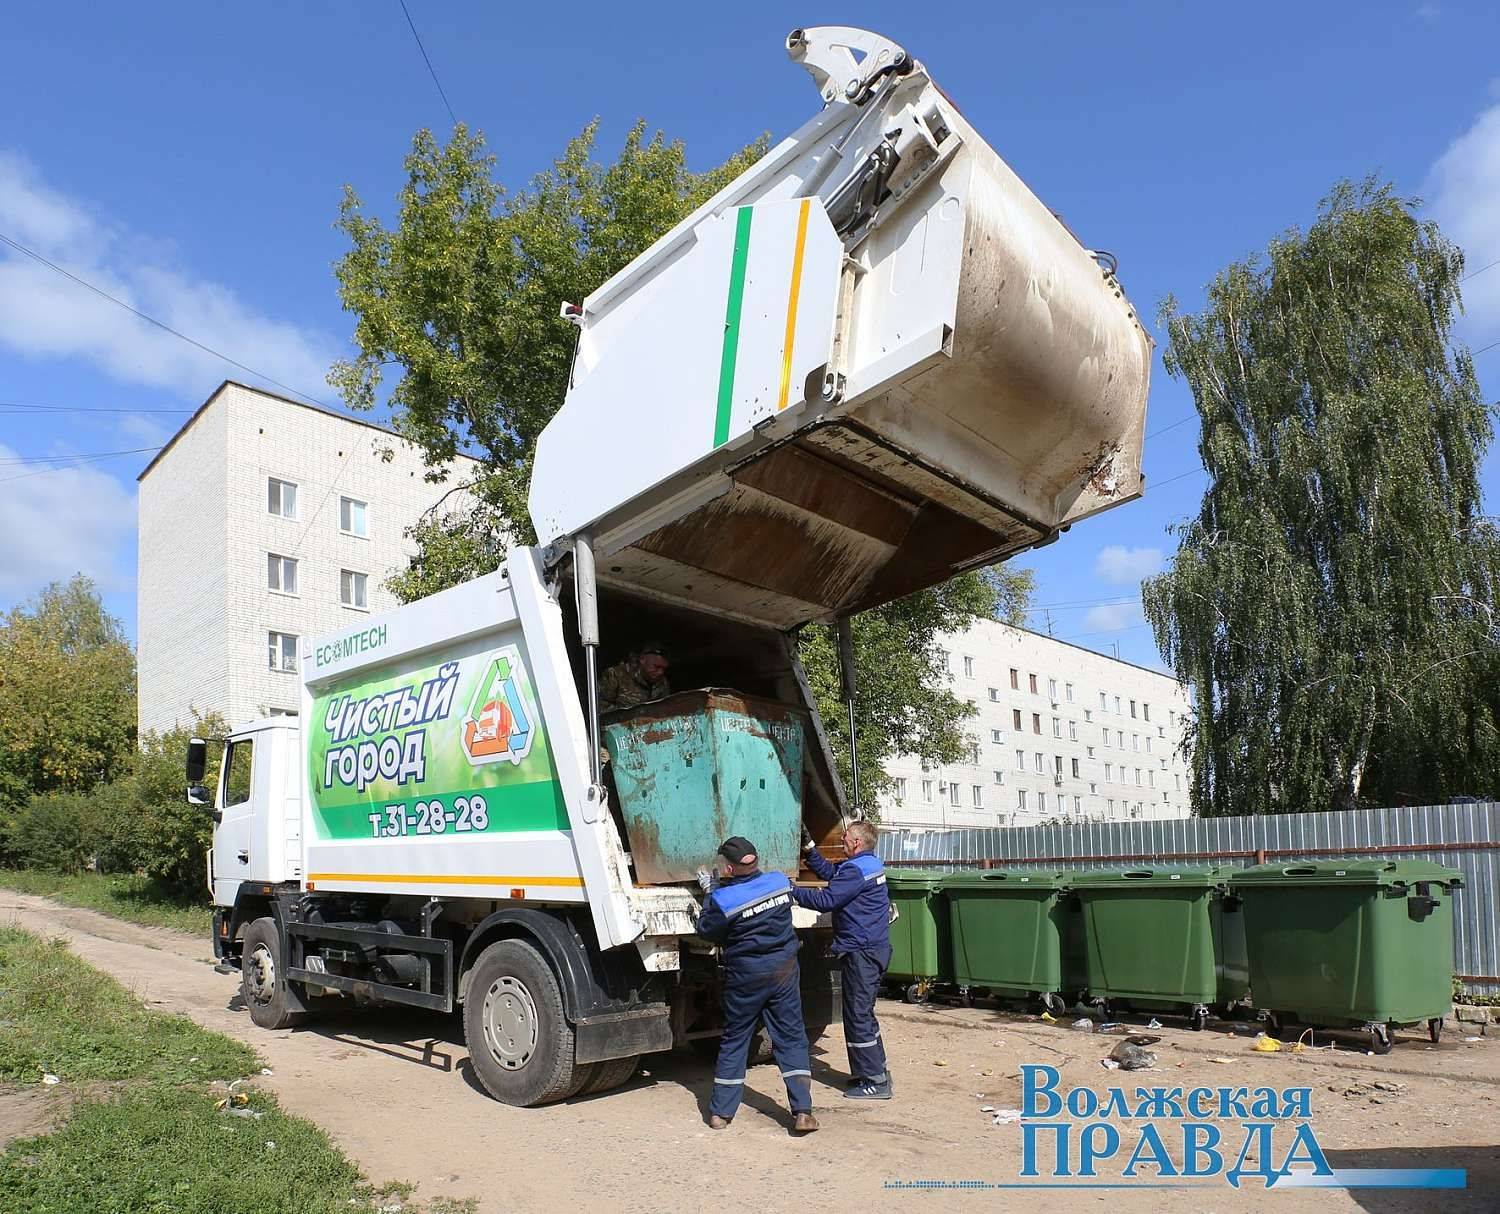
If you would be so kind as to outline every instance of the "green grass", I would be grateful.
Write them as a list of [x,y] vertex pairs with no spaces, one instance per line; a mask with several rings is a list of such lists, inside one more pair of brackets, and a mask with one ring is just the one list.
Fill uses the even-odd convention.
[[144,1079],[177,1083],[239,1077],[259,1067],[254,1053],[247,1045],[202,1028],[186,1017],[148,1011],[132,994],[73,955],[60,941],[47,941],[18,929],[0,926],[0,1077],[22,1083],[39,1083],[45,1071],[67,1081]]
[[100,911],[141,925],[171,928],[207,938],[211,928],[211,912],[205,899],[201,902],[185,899],[165,891],[154,880],[139,876],[101,876],[94,874],[54,874],[30,870],[0,869],[0,886],[31,894],[51,897],[69,905]]
[[[14,928],[0,927],[0,1077],[33,1086],[47,1071],[62,1078],[59,1094],[86,1083],[69,1119],[56,1132],[14,1142],[0,1155],[0,1211],[60,1214],[370,1214],[397,1197],[402,1208],[416,1214],[408,1185],[392,1185],[376,1190],[362,1184],[358,1169],[316,1125],[281,1111],[272,1095],[249,1088],[249,1105],[220,1108],[224,1082],[253,1074],[261,1064],[251,1048],[181,1017],[150,1011],[115,981],[73,956],[60,944]],[[473,1208],[439,1198],[426,1205],[431,1214]],[[108,1096],[90,1098],[100,1081],[112,1081]]]

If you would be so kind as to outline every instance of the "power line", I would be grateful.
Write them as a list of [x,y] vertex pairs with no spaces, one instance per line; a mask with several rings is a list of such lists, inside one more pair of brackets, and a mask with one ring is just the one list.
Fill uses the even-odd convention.
[[437,74],[430,58],[427,53],[404,0],[399,0],[400,6],[405,16],[409,27],[434,83],[455,127],[458,121]]
[[84,464],[124,455],[160,451],[162,447],[149,447],[133,450],[98,454],[74,458],[74,462],[65,464],[57,464],[8,477],[0,478],[0,484],[58,471],[74,469]]
[[1500,264],[1500,259],[1496,259],[1482,267],[1464,276],[1459,282],[1466,282],[1492,268]]
[[116,451],[68,455],[17,455],[0,457],[0,464],[26,464],[59,463],[106,458],[119,455],[140,453],[145,448]]
[[1471,357],[1484,353],[1499,346],[1500,346],[1500,340],[1498,340],[1476,351],[1473,351]]
[[1163,480],[1156,481],[1148,480],[1147,485],[1147,489],[1155,489],[1182,479],[1205,472],[1206,470],[1201,467],[1199,467]]
[[7,413],[32,412],[49,413],[106,413],[129,414],[173,414],[190,413],[195,410],[187,408],[141,408],[78,406],[58,406],[4,401],[0,401],[0,412]]
[[1194,414],[1193,416],[1186,417],[1150,433],[1145,436],[1147,440],[1158,436],[1178,427],[1189,423],[1197,419]]
[[177,330],[47,259],[40,254],[0,232],[0,242],[12,248],[152,325],[182,340],[204,352],[290,393],[325,408],[330,408],[315,397],[297,390]]

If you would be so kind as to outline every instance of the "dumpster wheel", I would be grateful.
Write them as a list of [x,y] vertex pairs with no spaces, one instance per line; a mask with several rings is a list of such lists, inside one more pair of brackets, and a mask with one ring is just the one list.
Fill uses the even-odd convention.
[[1044,1007],[1051,1014],[1061,1016],[1067,1009],[1068,1003],[1061,994],[1050,992],[1043,992],[1040,997]]
[[1190,1026],[1193,1031],[1198,1032],[1203,1030],[1206,1026],[1209,1014],[1206,1006],[1198,1005],[1193,1007],[1190,1016]]
[[1427,1022],[1427,1027],[1430,1040],[1435,1044],[1439,1043],[1441,1038],[1444,1026],[1444,1017],[1430,1018]]
[[1393,1041],[1390,1027],[1384,1024],[1371,1024],[1367,1026],[1370,1035],[1372,1051],[1379,1056],[1387,1054],[1392,1050]]
[[903,1000],[909,1004],[925,1004],[929,999],[932,985],[926,981],[916,981],[906,986],[903,993]]

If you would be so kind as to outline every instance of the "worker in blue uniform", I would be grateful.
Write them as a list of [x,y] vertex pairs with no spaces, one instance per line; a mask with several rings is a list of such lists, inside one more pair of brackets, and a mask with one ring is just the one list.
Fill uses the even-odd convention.
[[875,1015],[875,1002],[892,954],[889,931],[891,909],[884,867],[875,850],[877,832],[869,822],[853,822],[843,833],[842,843],[847,859],[835,864],[820,855],[810,835],[804,838],[806,864],[816,876],[828,882],[827,888],[794,888],[793,895],[799,905],[822,912],[832,912],[834,935],[831,952],[841,960],[843,1020],[851,1077],[844,1097],[854,1099],[891,1099],[893,1089],[878,1021]]
[[737,835],[725,841],[720,850],[725,872],[716,885],[706,870],[699,870],[699,881],[707,895],[696,934],[720,946],[724,974],[723,991],[724,1023],[710,1103],[710,1127],[727,1129],[741,1103],[751,1041],[759,1021],[764,1020],[793,1115],[792,1133],[807,1134],[820,1128],[812,1113],[810,1057],[800,995],[799,942],[792,924],[792,882],[781,872],[761,873],[754,845]]

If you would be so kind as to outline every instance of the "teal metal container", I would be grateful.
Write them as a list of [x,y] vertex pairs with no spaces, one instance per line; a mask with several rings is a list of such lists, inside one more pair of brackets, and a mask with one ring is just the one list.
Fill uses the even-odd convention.
[[758,846],[760,868],[795,873],[799,866],[807,712],[791,705],[716,688],[681,693],[611,716],[602,729],[638,885],[692,880],[698,867],[712,864],[724,838],[740,834]]

